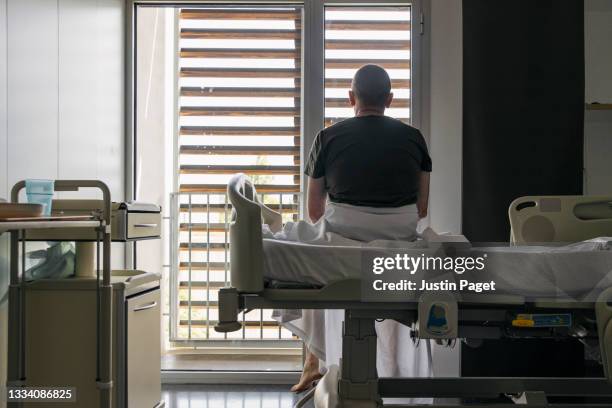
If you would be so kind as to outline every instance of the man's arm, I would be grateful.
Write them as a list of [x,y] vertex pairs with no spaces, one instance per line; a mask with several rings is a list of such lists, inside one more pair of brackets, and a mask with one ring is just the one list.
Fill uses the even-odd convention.
[[317,222],[323,215],[325,210],[326,195],[325,184],[325,177],[315,178],[309,177],[307,199],[307,205],[309,217],[313,223]]
[[428,206],[429,191],[430,179],[430,173],[425,171],[421,171],[419,178],[419,186],[417,198],[417,204],[418,214],[420,218],[424,218],[427,216]]

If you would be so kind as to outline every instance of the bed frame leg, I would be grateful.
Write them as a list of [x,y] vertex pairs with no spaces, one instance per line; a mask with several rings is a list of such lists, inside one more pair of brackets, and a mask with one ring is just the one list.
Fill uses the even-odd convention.
[[341,370],[339,385],[339,394],[343,407],[378,407],[382,405],[382,401],[378,392],[378,378],[376,366],[376,354],[377,338],[373,318],[354,317],[350,310],[346,309],[343,334]]
[[218,296],[219,318],[218,324],[214,326],[215,331],[223,333],[233,332],[241,329],[242,325],[238,322],[239,302],[239,296],[236,288],[228,287],[226,288],[220,288]]
[[604,368],[604,372],[610,383],[612,383],[612,288],[608,288],[600,294],[595,305],[595,309],[602,363]]

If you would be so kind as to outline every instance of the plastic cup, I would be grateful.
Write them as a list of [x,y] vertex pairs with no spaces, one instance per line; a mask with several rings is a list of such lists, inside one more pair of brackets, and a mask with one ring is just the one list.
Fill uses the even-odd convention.
[[54,193],[54,180],[33,180],[26,180],[26,194],[28,203],[42,204],[43,208],[43,216],[47,217],[51,215],[53,195]]

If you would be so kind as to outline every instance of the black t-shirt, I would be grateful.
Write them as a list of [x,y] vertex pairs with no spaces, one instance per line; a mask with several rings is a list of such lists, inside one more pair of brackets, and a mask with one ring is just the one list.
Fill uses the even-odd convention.
[[315,139],[305,167],[305,174],[314,178],[325,177],[325,185],[331,201],[359,206],[382,207],[396,207],[413,204],[417,201],[419,175],[421,171],[430,172],[432,165],[425,141],[420,131],[398,120],[384,116],[363,116],[348,119],[333,125],[319,132]]

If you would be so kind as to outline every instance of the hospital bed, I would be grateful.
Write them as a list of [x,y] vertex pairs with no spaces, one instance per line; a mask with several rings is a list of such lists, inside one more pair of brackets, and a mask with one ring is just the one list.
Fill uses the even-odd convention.
[[[254,186],[243,174],[237,174],[228,183],[228,193],[232,206],[232,219],[230,225],[231,253],[231,286],[221,289],[219,295],[219,323],[214,327],[219,333],[239,330],[238,312],[256,309],[345,309],[345,314],[340,367],[331,367],[317,386],[314,397],[316,407],[383,407],[383,398],[477,398],[484,399],[508,396],[507,403],[485,403],[469,406],[492,407],[513,406],[518,403],[530,407],[557,406],[549,402],[550,397],[595,397],[595,403],[582,403],[570,406],[610,406],[612,392],[612,288],[603,290],[595,301],[561,303],[558,299],[529,299],[516,295],[463,296],[459,299],[446,293],[428,294],[413,302],[362,302],[361,284],[358,279],[337,280],[319,288],[271,288],[265,286],[264,253],[262,221],[277,230],[280,225],[280,216],[259,202]],[[458,339],[491,339],[511,337],[528,337],[556,339],[571,337],[598,342],[606,378],[378,378],[376,367],[376,342],[375,320],[392,319],[414,328],[414,341],[423,340],[451,344]],[[527,312],[533,314],[570,314],[575,323],[562,329],[513,326],[508,317]],[[447,312],[449,330],[442,332],[429,330],[422,315],[441,304]],[[519,212],[529,207],[531,217],[523,216],[512,227],[528,224],[532,217],[541,216],[551,208],[538,203],[510,210]],[[596,234],[612,235],[605,220],[606,227],[600,231],[600,222],[591,218],[583,221],[596,226]],[[588,208],[588,199],[575,198],[576,202]],[[525,234],[515,234],[516,242],[524,242]],[[559,197],[562,207],[570,200]],[[428,244],[434,245],[435,237]]]

